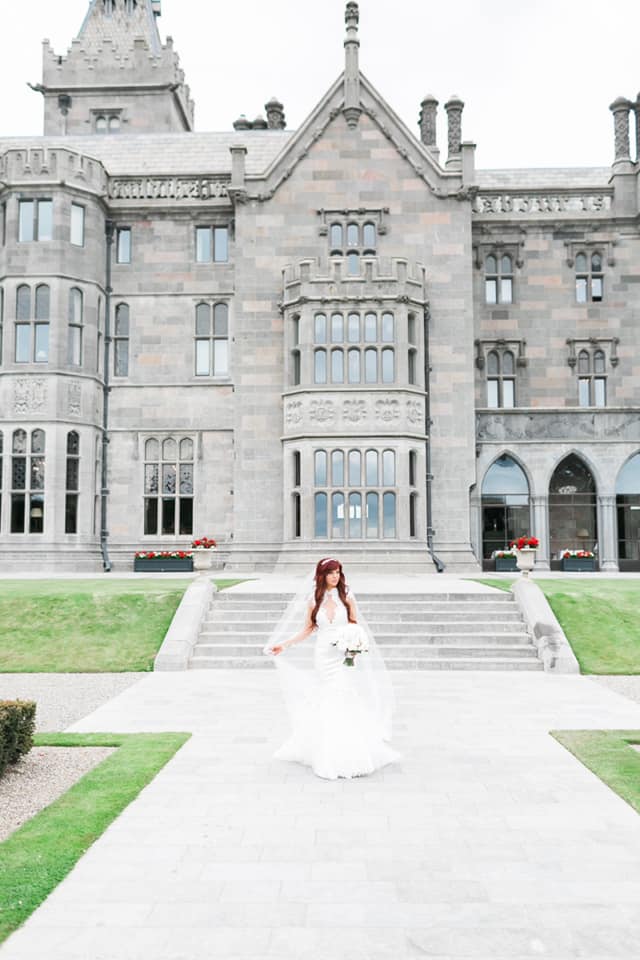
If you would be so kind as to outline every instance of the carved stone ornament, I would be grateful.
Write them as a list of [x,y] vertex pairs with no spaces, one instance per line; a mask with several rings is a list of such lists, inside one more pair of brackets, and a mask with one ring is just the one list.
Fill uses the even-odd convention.
[[415,425],[421,423],[424,418],[424,414],[422,405],[418,400],[410,399],[406,403],[406,413],[408,422]]
[[400,407],[398,399],[379,399],[375,405],[375,412],[377,420],[386,423],[397,421],[400,416]]
[[367,406],[365,401],[360,399],[343,400],[343,418],[346,422],[353,423],[358,423],[367,419]]
[[296,400],[292,400],[287,403],[285,414],[285,420],[288,425],[294,425],[301,422],[303,414],[303,406],[302,401]]
[[68,383],[67,394],[67,407],[69,415],[76,416],[81,416],[81,398],[82,392],[81,383],[77,381],[71,381]]
[[20,378],[15,381],[14,388],[14,401],[13,405],[14,413],[19,414],[25,414],[40,411],[45,407],[47,398],[47,388],[46,381],[42,379],[28,378]]
[[316,399],[311,401],[309,415],[311,420],[320,423],[326,423],[334,421],[336,414],[332,400],[324,400]]

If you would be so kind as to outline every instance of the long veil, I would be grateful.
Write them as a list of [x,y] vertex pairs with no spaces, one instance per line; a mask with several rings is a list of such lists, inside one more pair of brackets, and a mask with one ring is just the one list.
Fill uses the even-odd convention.
[[[273,648],[280,645],[302,630],[306,621],[309,609],[313,604],[314,572],[306,577],[272,632],[262,652],[271,657],[277,669],[286,705],[294,730],[313,699],[318,683],[314,667],[315,631],[305,639],[288,647],[278,655],[273,654]],[[365,631],[368,641],[368,652],[356,655],[354,667],[343,667],[351,671],[356,688],[373,722],[378,726],[382,739],[391,740],[394,708],[394,695],[390,677],[381,652],[361,611],[353,592],[349,590],[349,596],[355,602],[357,624]]]

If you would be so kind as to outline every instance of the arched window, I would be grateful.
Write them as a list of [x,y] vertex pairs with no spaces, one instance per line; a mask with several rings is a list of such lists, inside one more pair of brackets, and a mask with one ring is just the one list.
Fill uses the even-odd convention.
[[42,283],[36,287],[35,294],[33,315],[31,304],[31,289],[25,284],[18,286],[16,297],[15,352],[15,359],[17,363],[37,362],[42,363],[48,362],[49,356],[49,333],[50,289],[48,285]]
[[376,252],[377,243],[376,228],[375,224],[371,222],[365,222],[362,229],[362,241],[364,249],[362,253],[366,256],[374,256]]
[[[396,537],[396,456],[393,450],[379,450],[371,448],[363,450],[351,448],[347,450],[337,449],[329,451],[320,448],[314,452],[314,479],[316,487],[329,487],[326,494],[315,493],[314,499],[316,536],[354,539],[387,537]],[[329,520],[327,513],[329,506],[331,511]]]
[[570,454],[559,463],[551,478],[549,488],[549,520],[551,559],[553,564],[558,565],[563,551],[567,549],[583,549],[597,552],[597,538],[596,484],[591,471],[582,459],[575,454]]
[[191,437],[179,438],[169,437],[160,442],[157,438],[149,438],[145,443],[144,510],[144,535],[183,536],[193,535],[194,455],[194,445]]
[[70,291],[69,297],[68,320],[68,363],[73,366],[80,366],[82,363],[82,342],[83,320],[83,295],[80,289],[73,287]]
[[338,313],[334,313],[331,318],[331,343],[342,343],[344,340],[344,322],[342,314]]
[[606,373],[606,357],[604,351],[600,349],[596,349],[591,352],[586,349],[580,349],[577,358],[578,384],[578,402],[580,407],[605,407],[607,402],[606,389],[607,378]]
[[489,561],[496,550],[508,549],[510,543],[520,536],[531,533],[530,524],[531,523],[529,485],[522,467],[509,455],[503,454],[488,469],[483,480],[481,498],[482,505],[483,557],[485,561]]
[[21,429],[14,431],[12,442],[11,489],[11,518],[10,527],[11,533],[42,533],[44,529],[45,483],[45,432],[40,429],[32,430],[28,446],[26,432]]
[[327,494],[323,492],[315,494],[314,501],[314,535],[318,538],[327,538]]
[[579,252],[575,258],[575,281],[576,299],[577,303],[598,302],[603,301],[603,262],[602,255],[596,251],[589,256],[586,252]]
[[195,368],[196,376],[226,376],[228,372],[228,305],[224,303],[217,303],[212,306],[207,303],[201,303],[196,306],[195,323]]
[[349,494],[349,538],[362,538],[362,495],[358,492],[353,492]]
[[335,539],[340,539],[344,538],[345,532],[345,500],[343,492],[332,493],[331,502],[331,508],[332,512],[331,517],[331,536]]
[[103,134],[107,132],[107,118],[102,115],[96,117],[95,122],[95,129],[97,134]]
[[330,228],[330,251],[332,255],[341,255],[343,251],[343,226],[339,223],[333,223]]
[[347,255],[347,274],[350,276],[360,276],[360,258],[358,253],[354,252],[349,252]]
[[114,341],[114,377],[125,377],[129,375],[129,348],[130,326],[130,312],[128,304],[120,303],[115,307]]
[[333,486],[342,486],[344,483],[344,452],[341,450],[334,450],[331,455],[332,473],[332,482]]
[[513,408],[515,404],[515,357],[510,349],[491,349],[487,355],[486,360],[487,382],[487,407],[492,408]]
[[327,453],[323,450],[316,450],[314,458],[314,481],[316,486],[327,486]]
[[383,493],[383,538],[396,538],[396,493],[388,492]]
[[314,351],[314,383],[319,384],[325,384],[327,381],[327,351],[324,349],[319,349]]
[[617,527],[618,535],[618,559],[620,571],[640,571],[640,453],[636,453],[625,464],[618,475],[616,486]]
[[344,382],[344,353],[342,349],[335,349],[331,351],[331,382],[340,384]]
[[65,534],[78,534],[78,513],[80,458],[80,439],[77,431],[71,431],[67,433],[66,456],[65,511]]
[[315,315],[314,322],[314,343],[319,344],[323,344],[327,343],[327,319],[326,314],[320,313]]
[[513,302],[513,262],[511,256],[507,255],[500,256],[491,254],[485,258],[485,301],[488,305],[509,304]]

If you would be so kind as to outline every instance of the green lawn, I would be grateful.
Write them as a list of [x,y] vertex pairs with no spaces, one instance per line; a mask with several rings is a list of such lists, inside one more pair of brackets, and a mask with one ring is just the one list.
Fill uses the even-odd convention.
[[[185,590],[191,581],[186,579],[105,579],[32,581],[0,580],[0,672],[123,672],[152,670],[154,658]],[[240,582],[233,580],[216,580],[219,589]]]
[[640,744],[640,730],[632,731],[552,731],[552,736],[640,814],[640,751],[633,749],[632,744]]
[[[535,582],[545,594],[572,647],[583,674],[640,674],[640,580],[618,580],[603,578],[576,579],[540,579],[536,577]],[[485,578],[479,581],[502,590],[509,590],[514,579],[495,579]]]
[[119,749],[81,779],[65,794],[16,831],[0,845],[0,943],[21,925],[71,870],[78,860],[111,823],[155,776],[189,738],[188,733],[162,733],[156,734],[43,734],[36,736],[35,743],[41,746],[113,746]]

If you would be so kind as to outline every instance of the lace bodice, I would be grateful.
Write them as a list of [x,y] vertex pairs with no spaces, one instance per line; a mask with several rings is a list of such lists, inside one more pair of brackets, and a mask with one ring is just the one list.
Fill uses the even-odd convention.
[[337,589],[326,590],[326,592],[316,618],[319,630],[329,629],[346,625],[348,621],[348,613],[347,609],[340,599]]

